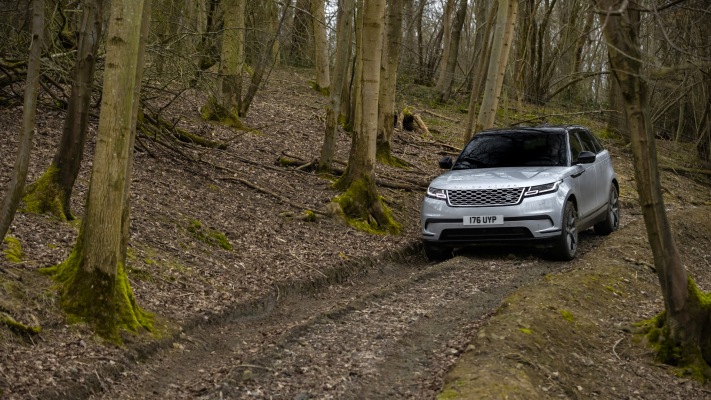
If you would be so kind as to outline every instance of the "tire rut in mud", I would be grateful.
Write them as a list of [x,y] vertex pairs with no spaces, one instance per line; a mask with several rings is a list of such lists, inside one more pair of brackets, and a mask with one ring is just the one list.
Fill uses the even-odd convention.
[[564,267],[564,263],[551,263],[531,255],[518,256],[505,253],[467,254],[439,264],[428,264],[420,253],[394,261],[384,261],[375,267],[353,274],[346,282],[326,286],[310,294],[290,293],[279,298],[276,306],[256,315],[235,317],[210,326],[199,326],[181,336],[181,340],[148,361],[124,371],[123,376],[102,394],[101,398],[256,398],[431,398],[439,386],[437,378],[466,343],[467,328],[492,312],[504,298],[518,287]]

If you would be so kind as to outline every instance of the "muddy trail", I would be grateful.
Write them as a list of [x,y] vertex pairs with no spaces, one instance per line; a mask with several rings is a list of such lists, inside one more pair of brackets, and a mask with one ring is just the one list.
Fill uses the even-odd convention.
[[[425,261],[418,245],[413,245],[401,257],[352,273],[341,283],[280,294],[273,305],[238,311],[215,322],[196,326],[144,363],[135,364],[112,378],[99,379],[98,391],[90,397],[98,399],[137,399],[152,398],[175,399],[261,398],[290,399],[328,398],[433,398],[441,388],[443,375],[466,346],[471,334],[496,309],[503,299],[519,288],[565,268],[567,264],[547,261],[539,254],[520,249],[514,254],[504,249],[471,249],[448,261],[436,264]],[[595,247],[600,239],[592,235],[584,235],[580,256]]]

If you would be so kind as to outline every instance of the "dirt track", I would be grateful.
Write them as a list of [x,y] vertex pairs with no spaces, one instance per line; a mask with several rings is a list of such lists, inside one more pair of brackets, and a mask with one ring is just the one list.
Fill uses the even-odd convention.
[[[180,341],[148,362],[132,369],[98,398],[110,399],[119,398],[282,398],[287,399],[334,398],[432,398],[440,388],[442,375],[466,344],[472,330],[497,307],[503,298],[519,287],[565,267],[564,263],[548,262],[534,254],[509,254],[502,250],[476,254],[472,251],[440,264],[427,263],[414,246],[412,253],[397,261],[388,261],[349,277],[345,283],[322,288],[311,293],[293,293],[281,297],[276,307],[246,316],[228,318],[216,325],[200,327],[183,335]],[[589,248],[598,238],[586,235],[582,246]]]

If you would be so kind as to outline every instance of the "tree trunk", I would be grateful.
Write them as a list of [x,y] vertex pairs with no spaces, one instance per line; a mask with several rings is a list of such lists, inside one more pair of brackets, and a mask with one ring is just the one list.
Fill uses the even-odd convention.
[[385,163],[391,163],[391,144],[394,126],[396,103],[396,89],[397,75],[402,37],[402,0],[390,0],[387,15],[387,39],[384,43],[381,69],[378,120],[378,128],[376,150],[378,160]]
[[481,55],[478,59],[475,75],[472,81],[468,116],[463,138],[463,143],[467,143],[474,134],[475,120],[477,113],[477,106],[479,102],[480,95],[486,76],[485,71],[491,59],[491,33],[495,26],[495,21],[498,7],[498,3],[492,3],[489,7],[489,14],[487,19],[485,32],[483,36]]
[[343,86],[348,68],[353,25],[354,0],[340,0],[337,13],[337,40],[336,57],[333,74],[333,84],[330,92],[327,110],[326,122],[324,140],[319,161],[319,172],[330,172],[332,168],[332,164],[335,150],[335,139],[338,120],[340,113],[341,97]]
[[33,140],[41,64],[41,55],[43,43],[44,19],[44,0],[33,0],[32,15],[32,39],[28,64],[24,99],[22,129],[19,142],[17,155],[8,187],[0,205],[0,239],[5,237],[13,220],[23,193],[28,170]]
[[486,83],[482,105],[479,111],[475,132],[483,129],[492,127],[494,123],[505,72],[507,64],[515,24],[518,5],[518,0],[500,0],[496,25],[497,29],[492,46],[492,52],[488,70]]
[[[270,51],[262,51],[258,56],[250,81],[247,91],[242,99],[240,108],[239,109],[239,116],[242,117],[246,116],[253,100],[262,84],[268,69],[273,65],[274,61],[270,56]],[[284,4],[284,11],[283,13],[276,31],[264,48],[269,49],[273,48],[274,44],[278,39],[289,9],[291,5],[291,0],[287,0]]]
[[309,54],[313,54],[309,50],[309,20],[310,0],[296,0],[296,6],[294,12],[293,28],[291,38],[290,61],[294,66],[303,67],[311,65]]
[[220,72],[221,84],[221,96],[220,105],[226,111],[232,113],[236,113],[241,107],[242,72],[244,67],[245,53],[245,20],[246,0],[222,0],[221,6],[224,13],[224,28],[222,48]]
[[438,86],[439,98],[439,102],[446,102],[449,98],[451,94],[451,87],[458,60],[460,39],[463,25],[466,18],[467,8],[467,0],[460,0],[460,4],[457,10],[456,16],[452,24],[451,41],[448,49],[448,53],[443,56],[443,61],[445,61],[444,68],[444,74],[440,75],[441,80]]
[[708,303],[687,274],[673,236],[666,214],[659,177],[654,130],[651,122],[647,83],[642,74],[642,59],[638,39],[640,15],[638,1],[608,0],[596,0],[597,7],[602,10],[604,34],[607,41],[610,64],[616,78],[619,82],[631,136],[631,141],[639,199],[665,305],[664,324],[660,339],[661,344],[659,356],[665,361],[681,366],[689,364],[699,366],[708,373],[708,364],[711,360],[711,339],[708,330],[711,326],[711,309]]
[[324,0],[311,0],[311,10],[312,16],[311,20],[312,24],[314,41],[316,72],[316,83],[319,90],[328,90],[330,86],[329,65],[329,56],[324,4]]
[[456,0],[446,0],[442,18],[443,30],[443,38],[442,42],[443,46],[441,57],[439,72],[436,88],[436,92],[442,92],[445,84],[445,79],[447,71],[447,61],[450,51],[451,40],[454,27],[452,20],[452,16],[456,2]]
[[79,33],[76,64],[74,70],[70,97],[64,122],[62,136],[51,165],[41,178],[30,186],[23,200],[27,211],[39,213],[49,212],[61,219],[72,220],[71,207],[71,196],[73,187],[80,170],[88,128],[89,112],[95,69],[103,23],[103,0],[85,0],[82,4],[83,15]]
[[123,329],[135,331],[141,328],[151,329],[151,318],[138,307],[126,276],[123,260],[126,242],[123,237],[125,213],[130,165],[132,136],[135,128],[135,100],[141,83],[135,80],[141,75],[136,69],[144,67],[138,64],[142,59],[140,42],[144,8],[144,0],[112,1],[106,52],[107,56],[104,77],[104,87],[96,148],[86,205],[86,210],[75,246],[69,258],[59,265],[46,270],[61,283],[61,305],[66,312],[90,324],[99,335],[112,341],[120,342],[119,331]]
[[353,134],[353,145],[351,149],[348,165],[345,172],[335,185],[340,189],[345,190],[344,194],[333,199],[355,227],[369,231],[398,233],[401,227],[393,220],[377,192],[374,167],[376,152],[376,141],[378,118],[379,77],[382,53],[383,25],[385,0],[369,0],[364,2],[362,29],[362,43],[368,43],[361,48],[362,59],[360,97],[362,118],[360,124],[355,127]]

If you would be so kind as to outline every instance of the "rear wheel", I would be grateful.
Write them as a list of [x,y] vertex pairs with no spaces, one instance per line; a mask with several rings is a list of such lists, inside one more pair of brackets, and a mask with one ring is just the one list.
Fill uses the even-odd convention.
[[562,232],[558,239],[555,242],[552,251],[552,255],[556,260],[567,261],[572,260],[575,256],[578,245],[577,212],[577,211],[573,202],[568,200],[565,205],[562,224]]
[[434,244],[430,242],[425,241],[424,243],[423,241],[425,254],[428,259],[432,261],[440,261],[448,259],[453,256],[451,248],[445,246]]
[[620,218],[619,199],[617,189],[613,184],[609,195],[606,219],[594,225],[594,230],[597,235],[608,235],[619,228]]

